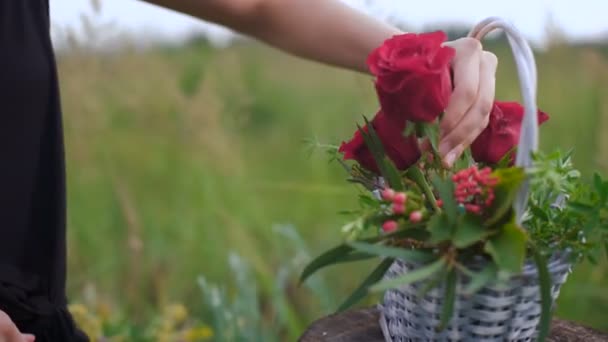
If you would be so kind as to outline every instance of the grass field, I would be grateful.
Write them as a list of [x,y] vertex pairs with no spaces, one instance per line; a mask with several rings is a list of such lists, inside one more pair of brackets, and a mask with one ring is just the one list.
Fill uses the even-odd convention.
[[[218,51],[196,41],[184,47],[138,51],[126,49],[110,55],[91,54],[79,49],[64,51],[59,57],[66,133],[69,197],[69,291],[75,315],[94,337],[114,337],[115,341],[149,341],[210,340],[217,341],[294,341],[310,321],[331,311],[367,269],[363,265],[325,272],[306,287],[298,287],[295,279],[306,259],[338,241],[343,218],[336,212],[354,206],[356,189],[344,181],[343,170],[318,153],[309,156],[304,139],[334,144],[350,137],[362,114],[372,114],[377,106],[370,78],[298,60],[254,44],[243,44]],[[575,148],[575,163],[590,176],[592,170],[608,171],[608,73],[608,57],[602,48],[558,45],[537,54],[540,80],[539,105],[553,117],[542,130],[543,148]],[[608,330],[608,263],[601,261],[599,266],[580,265],[563,290],[557,315]],[[500,58],[497,99],[519,100],[513,64],[504,44],[491,47]]]

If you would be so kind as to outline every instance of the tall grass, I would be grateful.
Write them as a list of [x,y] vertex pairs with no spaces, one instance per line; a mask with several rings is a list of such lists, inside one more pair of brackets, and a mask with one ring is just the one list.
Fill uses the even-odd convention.
[[[217,50],[200,41],[185,46],[141,51],[125,49],[104,56],[77,49],[60,54],[59,63],[64,112],[68,167],[69,231],[69,290],[72,301],[85,303],[137,330],[145,330],[172,303],[185,303],[190,315],[215,328],[215,339],[253,341],[294,340],[313,319],[330,312],[366,270],[361,266],[326,272],[324,282],[298,288],[295,278],[304,259],[338,241],[342,220],[337,211],[354,206],[355,188],[345,183],[341,169],[320,155],[308,156],[303,140],[313,138],[325,143],[338,143],[351,135],[362,114],[371,114],[378,108],[369,77],[306,62],[250,43]],[[538,54],[539,78],[539,105],[553,117],[542,131],[542,147],[575,148],[575,163],[586,172],[607,167],[608,143],[603,131],[608,130],[608,60],[600,48],[559,45]],[[608,330],[608,293],[603,289],[608,279],[608,263],[597,266],[582,265],[563,289],[557,315]],[[519,100],[516,80],[508,49],[502,44],[493,44],[500,58],[497,97],[504,100]],[[230,317],[244,315],[253,319],[242,324],[222,316],[213,305],[219,297]],[[303,240],[274,228],[278,224],[292,224]]]

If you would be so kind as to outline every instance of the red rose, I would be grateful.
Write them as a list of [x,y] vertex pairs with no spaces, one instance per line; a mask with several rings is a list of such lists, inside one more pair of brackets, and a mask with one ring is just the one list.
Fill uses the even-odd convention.
[[[498,163],[505,155],[516,147],[519,141],[521,127],[524,114],[524,108],[518,102],[502,102],[496,101],[493,106],[490,116],[490,120],[488,125],[471,145],[471,149],[473,157],[477,162],[482,162],[492,164]],[[549,119],[548,115],[542,111],[538,111],[538,120],[540,125]],[[514,153],[511,157],[511,164],[514,164]]]
[[370,72],[376,76],[375,86],[382,109],[388,116],[399,121],[426,122],[431,122],[441,114],[447,105],[452,89],[452,84],[450,72],[450,62],[455,53],[454,49],[440,45],[448,38],[441,30],[433,33],[415,34],[411,33],[393,36],[372,52],[368,58],[367,62]]
[[[371,122],[384,148],[386,154],[393,162],[399,170],[405,170],[418,161],[421,155],[416,136],[407,137],[403,136],[406,122],[401,125],[396,124],[387,118],[387,116],[380,110]],[[354,134],[353,138],[348,142],[343,142],[339,148],[339,152],[343,153],[345,160],[356,160],[363,168],[376,173],[380,172],[371,152],[366,145],[360,132],[358,129]],[[367,126],[362,129],[367,132]]]

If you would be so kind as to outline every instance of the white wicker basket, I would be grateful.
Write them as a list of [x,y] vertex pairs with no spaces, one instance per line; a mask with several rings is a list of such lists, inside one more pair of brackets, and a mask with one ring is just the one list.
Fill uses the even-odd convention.
[[[439,324],[442,307],[443,285],[431,290],[423,297],[416,296],[420,288],[425,286],[425,281],[386,291],[383,304],[379,306],[381,314],[380,323],[387,342],[434,341],[534,341],[537,335],[541,311],[541,299],[537,269],[532,261],[525,265],[523,273],[514,277],[504,284],[491,284],[472,296],[463,295],[462,290],[469,280],[463,276],[459,278],[453,316],[446,329],[440,332],[435,329]],[[531,48],[514,27],[500,18],[488,18],[477,25],[468,36],[480,39],[494,29],[501,29],[506,33],[516,62],[525,112],[515,164],[525,168],[531,165],[531,152],[536,150],[538,145],[538,129],[536,99],[537,80],[535,63]],[[552,297],[555,302],[561,286],[565,281],[570,270],[567,254],[558,252],[550,258],[548,267],[552,280]],[[385,278],[397,278],[417,266],[397,259],[386,274]],[[522,186],[514,205],[517,219],[520,223],[527,204],[528,187],[527,183]]]

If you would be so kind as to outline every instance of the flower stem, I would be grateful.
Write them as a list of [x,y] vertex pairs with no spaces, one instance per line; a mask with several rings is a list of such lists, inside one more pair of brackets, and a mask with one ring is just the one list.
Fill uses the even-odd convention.
[[426,196],[434,210],[434,211],[438,212],[442,211],[441,210],[438,205],[435,197],[422,171],[416,166],[412,166],[407,170],[407,174],[409,178],[415,182],[422,190]]

